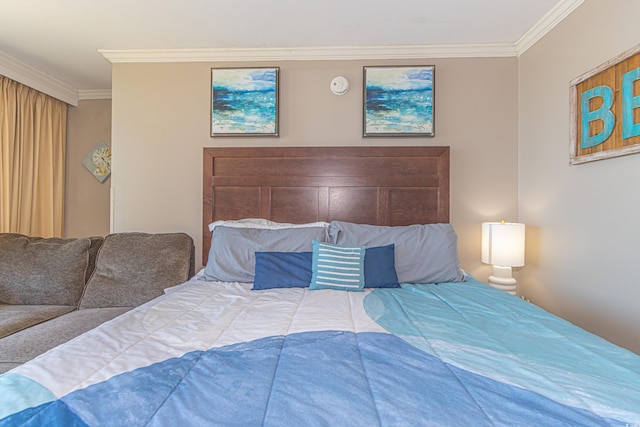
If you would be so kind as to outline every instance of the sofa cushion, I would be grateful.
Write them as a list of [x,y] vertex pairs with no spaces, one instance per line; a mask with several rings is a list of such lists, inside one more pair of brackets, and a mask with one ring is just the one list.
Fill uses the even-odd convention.
[[76,306],[31,305],[8,305],[0,304],[0,338],[7,336],[21,330],[64,314],[76,309]]
[[193,259],[194,247],[193,240],[189,235],[182,233],[154,234],[138,233],[118,233],[106,236],[97,257],[95,270],[88,282],[80,303],[80,309],[104,307],[135,307],[163,294],[164,289],[187,281],[193,269]]
[[68,305],[77,306],[83,290],[89,262],[89,250],[92,244],[91,240],[87,238],[76,239],[34,238],[16,234],[0,234],[0,299],[0,303],[11,304],[38,305]]
[[110,308],[77,310],[0,339],[0,374],[34,358],[50,349],[68,341],[130,310],[132,308]]

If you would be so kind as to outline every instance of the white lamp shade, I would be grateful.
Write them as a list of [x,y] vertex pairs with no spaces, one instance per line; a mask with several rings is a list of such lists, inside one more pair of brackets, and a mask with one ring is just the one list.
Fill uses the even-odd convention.
[[524,266],[525,260],[525,225],[520,223],[486,222],[482,224],[482,262],[498,266],[513,267],[520,267]]

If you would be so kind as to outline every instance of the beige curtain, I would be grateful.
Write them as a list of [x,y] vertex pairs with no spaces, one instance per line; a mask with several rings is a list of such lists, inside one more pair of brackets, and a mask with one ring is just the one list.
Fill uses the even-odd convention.
[[0,232],[10,232],[43,237],[62,237],[64,221],[64,190],[67,107],[65,103],[0,75]]

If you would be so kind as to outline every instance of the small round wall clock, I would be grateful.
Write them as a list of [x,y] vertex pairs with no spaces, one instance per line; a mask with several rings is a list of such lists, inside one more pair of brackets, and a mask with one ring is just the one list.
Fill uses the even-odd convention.
[[111,170],[111,149],[101,140],[88,155],[84,159],[82,163],[97,180],[102,183],[110,176]]

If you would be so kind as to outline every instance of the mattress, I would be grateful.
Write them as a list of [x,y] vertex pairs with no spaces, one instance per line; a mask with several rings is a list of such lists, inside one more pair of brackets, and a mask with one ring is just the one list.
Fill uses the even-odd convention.
[[267,426],[334,425],[340,426],[459,425],[640,425],[640,356],[605,341],[529,303],[468,277],[464,282],[429,284],[404,284],[399,288],[366,289],[362,292],[300,288],[251,289],[251,284],[207,281],[199,275],[163,295],[7,373],[0,376],[0,426],[43,425],[216,425]]

